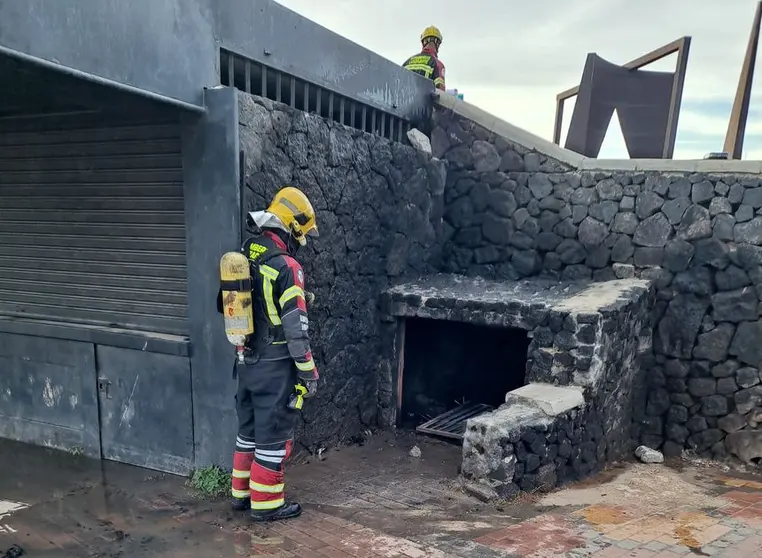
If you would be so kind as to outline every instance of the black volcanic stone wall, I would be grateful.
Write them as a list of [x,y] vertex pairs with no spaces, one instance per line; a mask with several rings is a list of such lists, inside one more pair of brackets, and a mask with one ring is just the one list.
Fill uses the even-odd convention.
[[548,416],[529,400],[511,394],[508,404],[491,415],[483,415],[470,421],[464,441],[462,471],[464,478],[477,482],[494,497],[510,499],[520,492],[548,491],[560,485],[585,478],[601,470],[612,461],[611,447],[606,434],[609,429],[605,416],[593,405],[574,408],[555,416]]
[[432,144],[434,155],[448,161],[444,234],[443,269],[449,272],[506,280],[538,275],[569,280],[587,278],[598,280],[636,276],[652,280],[658,291],[652,323],[654,330],[654,353],[632,382],[640,402],[635,409],[634,438],[672,455],[687,447],[706,457],[762,453],[762,438],[758,443],[753,431],[762,420],[762,342],[759,300],[762,295],[762,183],[758,175],[636,172],[580,172],[562,163],[501,138],[441,107],[435,111]]
[[309,308],[312,346],[321,377],[319,395],[305,405],[298,441],[310,448],[350,436],[376,421],[377,399],[382,326],[378,310],[379,296],[393,278],[430,273],[438,259],[445,173],[445,164],[413,149],[267,100],[239,93],[240,145],[245,154],[246,203],[248,210],[264,209],[277,189],[288,184],[304,190],[316,209],[320,236],[298,254],[305,271],[307,288],[316,294],[315,304]]
[[519,439],[506,447],[506,453],[512,451],[516,461],[514,485],[504,485],[501,490],[508,498],[519,491],[530,492],[537,490],[549,490],[557,486],[585,478],[603,469],[606,464],[607,443],[604,432],[605,423],[597,412],[593,411],[572,410],[559,417],[549,425],[523,429],[518,435]]

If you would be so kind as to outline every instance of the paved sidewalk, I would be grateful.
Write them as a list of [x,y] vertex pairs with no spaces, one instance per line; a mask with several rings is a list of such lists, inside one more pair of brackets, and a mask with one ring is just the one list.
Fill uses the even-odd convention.
[[[0,552],[17,543],[29,557],[231,557],[235,556],[395,558],[567,558],[588,556],[602,558],[662,558],[704,556],[736,558],[762,558],[762,480],[704,467],[628,464],[603,473],[596,478],[548,495],[524,495],[515,502],[486,505],[462,493],[456,480],[460,448],[420,439],[421,459],[407,454],[414,441],[411,436],[374,436],[365,446],[328,451],[325,459],[299,463],[289,468],[287,491],[304,504],[305,514],[297,520],[266,526],[249,524],[245,514],[232,513],[225,502],[200,501],[180,479],[118,464],[88,460],[45,450],[0,442]],[[10,455],[23,469],[11,468]]]
[[486,535],[476,540],[482,544],[507,551],[509,555],[538,557],[553,556],[615,558],[670,558],[689,555],[748,558],[762,556],[762,483],[690,469],[680,473],[668,468],[632,464],[617,478],[594,487],[575,487],[557,492],[542,499],[539,504],[553,506],[551,510],[527,521]]

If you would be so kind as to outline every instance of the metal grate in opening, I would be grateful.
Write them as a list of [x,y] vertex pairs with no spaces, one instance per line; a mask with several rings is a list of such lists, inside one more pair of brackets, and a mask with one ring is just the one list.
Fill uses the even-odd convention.
[[422,424],[416,428],[416,431],[421,433],[445,437],[454,439],[463,440],[467,420],[493,410],[492,406],[480,403],[466,403],[442,414]]
[[362,102],[346,97],[314,83],[293,76],[225,49],[220,49],[220,81],[222,85],[231,86],[248,93],[286,104],[293,108],[333,120],[339,123],[398,142],[406,141],[406,134],[411,128],[411,123],[405,119]]

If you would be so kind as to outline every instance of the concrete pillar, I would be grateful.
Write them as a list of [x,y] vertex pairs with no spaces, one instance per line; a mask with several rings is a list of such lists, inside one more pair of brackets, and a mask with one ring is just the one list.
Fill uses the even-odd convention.
[[187,238],[188,284],[195,455],[195,467],[202,467],[213,463],[230,467],[237,426],[234,407],[235,382],[232,378],[233,352],[225,337],[222,319],[216,309],[216,297],[219,286],[218,264],[222,253],[239,248],[241,205],[239,183],[238,97],[234,88],[221,87],[205,91],[206,114],[201,117],[188,117],[183,136],[183,157]]

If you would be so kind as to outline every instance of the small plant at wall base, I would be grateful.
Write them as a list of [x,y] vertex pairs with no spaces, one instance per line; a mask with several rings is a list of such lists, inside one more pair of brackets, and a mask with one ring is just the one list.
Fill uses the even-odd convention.
[[226,494],[230,486],[230,473],[215,465],[195,470],[189,478],[188,485],[208,497],[220,497]]

